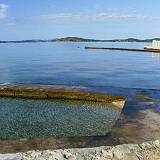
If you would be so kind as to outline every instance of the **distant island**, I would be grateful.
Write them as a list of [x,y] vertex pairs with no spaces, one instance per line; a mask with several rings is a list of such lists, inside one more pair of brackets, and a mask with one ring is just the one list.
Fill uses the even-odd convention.
[[0,41],[0,43],[30,43],[45,42],[152,42],[154,40],[160,40],[160,38],[146,39],[138,39],[134,38],[120,39],[104,40],[88,39],[76,37],[67,37],[65,38],[60,38],[45,40],[37,39],[25,40],[13,41],[15,40],[11,41]]

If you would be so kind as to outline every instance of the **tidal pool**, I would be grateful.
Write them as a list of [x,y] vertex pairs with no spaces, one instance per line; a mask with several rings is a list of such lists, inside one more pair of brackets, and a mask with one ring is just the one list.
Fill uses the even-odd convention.
[[121,112],[121,110],[111,105],[105,103],[80,101],[52,100],[38,100],[20,99],[4,98],[0,98],[0,139],[6,140],[9,139],[23,139],[38,138],[61,137],[88,136],[99,136],[105,135],[111,131],[112,127],[115,123],[119,116]]

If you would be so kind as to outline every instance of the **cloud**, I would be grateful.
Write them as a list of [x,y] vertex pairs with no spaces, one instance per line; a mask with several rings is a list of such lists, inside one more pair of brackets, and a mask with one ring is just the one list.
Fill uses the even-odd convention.
[[9,22],[5,24],[8,26],[16,26],[16,23],[12,22]]
[[110,14],[106,13],[102,13],[97,15],[96,15],[92,17],[94,20],[101,21],[116,20],[151,20],[160,19],[160,17],[145,16],[136,14],[118,13],[112,13]]
[[120,21],[137,20],[143,20],[147,21],[156,20],[160,20],[160,17],[155,17],[143,15],[137,14],[134,12],[132,12],[132,14],[127,13],[113,12],[106,12],[102,13],[93,14],[77,13],[57,13],[42,15],[39,17],[45,20],[65,20],[70,21],[68,20],[81,21],[86,21],[84,20],[91,21],[103,21],[101,22],[110,21]]
[[0,19],[2,19],[6,18],[7,14],[8,5],[4,4],[0,4]]
[[82,17],[82,14],[78,14],[68,13],[56,13],[54,14],[55,13],[51,14],[41,15],[40,18],[45,19],[51,20],[58,19],[67,19],[65,20],[69,19],[67,20],[72,19],[78,19]]

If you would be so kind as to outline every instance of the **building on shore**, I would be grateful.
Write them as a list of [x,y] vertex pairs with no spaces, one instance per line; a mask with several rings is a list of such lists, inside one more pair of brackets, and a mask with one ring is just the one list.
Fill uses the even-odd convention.
[[144,49],[149,50],[160,50],[160,41],[154,40],[153,40],[152,44],[149,46],[144,46]]

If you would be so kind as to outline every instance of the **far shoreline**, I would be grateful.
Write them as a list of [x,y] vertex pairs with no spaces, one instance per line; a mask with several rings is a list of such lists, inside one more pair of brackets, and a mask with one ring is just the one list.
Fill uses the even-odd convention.
[[160,38],[146,39],[138,39],[134,38],[120,39],[103,40],[93,39],[88,39],[76,37],[65,37],[67,38],[63,38],[49,39],[48,40],[42,39],[38,39],[22,40],[0,40],[0,43],[37,43],[52,42],[130,42],[147,43],[147,42],[149,43],[153,41],[154,40],[160,40]]

